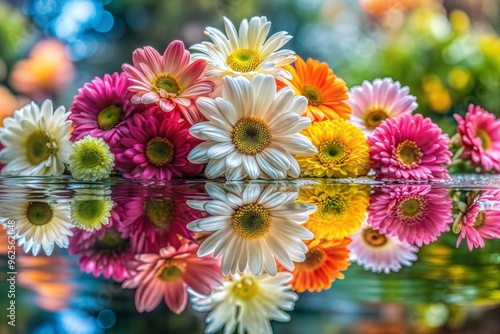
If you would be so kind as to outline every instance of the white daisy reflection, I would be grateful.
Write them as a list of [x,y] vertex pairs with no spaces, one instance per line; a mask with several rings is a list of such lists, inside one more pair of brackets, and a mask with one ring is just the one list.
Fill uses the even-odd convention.
[[275,276],[277,271],[276,260],[289,270],[294,270],[294,262],[303,262],[308,249],[302,240],[309,240],[313,238],[313,234],[307,229],[300,225],[308,220],[310,214],[316,210],[316,206],[312,204],[294,202],[298,196],[298,191],[290,191],[284,184],[236,183],[228,183],[222,184],[208,183],[206,187],[207,193],[214,200],[206,201],[188,201],[189,206],[207,212],[210,216],[190,222],[187,226],[191,231],[196,232],[208,231],[214,233],[203,241],[199,248],[198,255],[203,256],[213,253],[215,258],[222,258],[222,271],[225,276],[230,272],[234,275],[238,270],[243,271],[248,266],[251,272],[256,275],[262,272]]
[[282,310],[292,311],[299,295],[290,291],[290,282],[293,274],[286,272],[281,272],[274,276],[264,275],[254,276],[248,270],[243,273],[232,275],[222,285],[215,287],[211,294],[206,296],[196,292],[188,287],[188,292],[191,296],[190,301],[195,311],[202,312],[211,311],[206,318],[207,326],[204,333],[215,333],[225,327],[223,333],[235,333],[236,329],[238,333],[273,333],[269,320],[285,322],[290,320],[290,316]]
[[419,249],[417,246],[410,244],[395,237],[382,234],[375,230],[365,221],[357,232],[351,235],[352,242],[348,247],[350,250],[350,260],[364,267],[364,269],[377,273],[383,272],[387,274],[391,272],[397,272],[402,269],[402,266],[411,266],[417,259],[417,253]]
[[18,246],[22,246],[26,253],[32,252],[36,256],[42,248],[46,255],[51,255],[55,245],[61,248],[67,248],[69,244],[69,236],[73,235],[71,228],[74,226],[70,223],[69,214],[69,207],[68,203],[60,203],[53,201],[36,200],[26,200],[17,203],[7,202],[3,203],[0,208],[0,216],[9,218],[2,222],[5,224],[9,220],[15,221],[15,239],[18,240]]

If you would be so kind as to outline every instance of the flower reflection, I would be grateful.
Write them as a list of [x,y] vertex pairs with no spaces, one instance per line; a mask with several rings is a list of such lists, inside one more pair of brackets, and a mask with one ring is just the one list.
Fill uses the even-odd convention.
[[480,205],[481,202],[486,200],[500,202],[500,191],[486,191],[484,192],[468,192],[467,197],[469,204],[465,212],[459,214],[455,223],[459,223],[461,227],[459,233],[456,246],[458,247],[463,239],[466,239],[468,248],[471,252],[473,248],[482,248],[486,245],[484,239],[491,239],[500,238],[500,211],[496,210],[481,210]]
[[55,245],[61,248],[67,248],[69,243],[69,237],[73,234],[70,229],[74,226],[70,223],[69,216],[69,207],[67,203],[59,203],[55,201],[30,201],[26,200],[16,204],[5,202],[0,205],[0,216],[5,217],[16,222],[16,232],[15,239],[18,240],[18,245],[23,247],[24,252],[32,252],[34,256],[38,255],[41,248],[46,255],[51,255]]
[[82,230],[74,230],[74,236],[70,239],[69,254],[80,256],[78,262],[81,269],[87,273],[91,273],[96,277],[102,275],[107,278],[112,278],[116,281],[121,282],[131,275],[132,270],[127,267],[127,263],[131,261],[138,250],[133,246],[133,242],[128,238],[124,237],[118,228],[118,222],[112,221],[106,226],[99,230],[94,230],[93,232],[89,232]]
[[[349,254],[347,246],[352,241],[348,238],[340,240],[323,240],[315,239],[306,243],[308,247],[308,251],[306,254],[306,259],[302,262],[296,262],[293,272],[293,278],[291,282],[292,290],[301,293],[307,290],[311,292],[315,291],[319,292],[324,289],[330,289],[332,282],[336,279],[343,279],[344,275],[340,272],[347,269],[350,264],[348,260]],[[285,270],[282,266],[279,271]]]
[[[192,238],[186,226],[189,222],[201,217],[201,212],[193,209],[188,206],[185,199],[183,199],[171,189],[164,189],[160,192],[157,190],[150,194],[142,192],[143,193],[129,198],[123,206],[123,213],[121,229],[127,237],[135,236],[135,240],[144,247],[144,250],[150,252],[157,252],[162,248],[171,245],[177,248],[181,246],[181,241],[179,237],[190,239]],[[153,195],[160,195],[158,198]]]
[[317,207],[317,211],[311,215],[305,226],[314,233],[315,238],[328,240],[345,238],[356,231],[360,226],[365,217],[365,213],[368,206],[369,198],[369,186],[355,185],[331,184],[321,183],[316,185],[300,187],[299,201],[315,204]]
[[359,265],[363,266],[365,270],[370,270],[377,273],[383,272],[388,274],[392,271],[397,273],[403,266],[411,266],[413,262],[417,260],[417,253],[419,248],[406,242],[400,240],[396,237],[386,235],[374,230],[372,226],[364,222],[359,230],[351,236],[352,242],[348,247],[351,251],[350,256],[350,260],[355,262]]
[[194,208],[205,211],[212,216],[196,220],[188,224],[188,228],[195,232],[207,231],[215,232],[202,242],[197,255],[202,256],[213,253],[216,258],[222,257],[222,271],[225,276],[230,272],[234,274],[238,271],[243,271],[248,265],[251,272],[256,275],[263,271],[271,275],[276,275],[277,269],[275,259],[289,270],[294,270],[294,262],[304,262],[307,247],[302,240],[312,239],[312,233],[301,225],[308,219],[310,214],[316,210],[315,205],[295,202],[299,193],[292,191],[287,191],[285,185],[252,183],[248,184],[236,183],[227,183],[223,185],[208,183],[206,187],[207,193],[214,200],[208,201],[189,201],[188,204]]
[[368,221],[373,228],[383,234],[394,236],[409,243],[413,243],[419,246],[433,242],[444,232],[450,230],[448,223],[452,223],[452,200],[445,189],[432,187],[431,185],[404,185],[393,187],[383,187],[377,190],[371,197],[370,201]]
[[220,261],[210,257],[199,258],[196,254],[199,246],[193,243],[185,243],[177,249],[171,246],[160,249],[159,254],[147,253],[138,254],[130,266],[137,272],[133,274],[122,284],[123,288],[137,288],[135,295],[135,305],[139,312],[149,312],[155,309],[163,299],[170,310],[178,314],[184,310],[187,304],[187,297],[186,286],[202,294],[210,294],[212,287],[219,283],[222,278],[220,270]]
[[110,220],[111,212],[110,212],[113,206],[113,202],[108,198],[91,197],[87,199],[80,199],[74,200],[71,204],[71,216],[72,222],[76,227],[84,230],[90,232],[101,229],[102,226],[108,224]]
[[266,275],[254,276],[248,270],[243,273],[230,275],[228,281],[216,287],[210,295],[204,296],[188,288],[188,292],[191,296],[190,301],[195,311],[202,312],[210,312],[205,320],[208,325],[205,329],[205,333],[215,333],[219,331],[225,326],[224,333],[249,333],[273,333],[269,320],[284,321],[290,321],[290,316],[284,312],[293,310],[295,302],[298,298],[297,294],[290,291],[289,283],[292,278],[291,273],[281,272],[274,276]]

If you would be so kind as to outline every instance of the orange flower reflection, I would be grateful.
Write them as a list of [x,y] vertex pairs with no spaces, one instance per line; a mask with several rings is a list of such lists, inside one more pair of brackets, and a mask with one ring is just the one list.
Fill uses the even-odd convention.
[[42,40],[35,45],[31,51],[28,59],[18,61],[15,65],[11,74],[10,83],[14,89],[35,99],[42,99],[50,96],[62,90],[72,81],[74,73],[74,67],[67,55],[63,44],[55,40]]

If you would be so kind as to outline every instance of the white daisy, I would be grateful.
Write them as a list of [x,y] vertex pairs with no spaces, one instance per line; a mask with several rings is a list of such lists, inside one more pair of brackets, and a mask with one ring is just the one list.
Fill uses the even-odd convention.
[[403,266],[411,266],[413,262],[417,260],[416,254],[420,249],[416,246],[400,240],[396,237],[387,236],[376,231],[369,225],[365,221],[360,229],[355,233],[351,235],[352,243],[347,247],[350,251],[350,261],[355,262],[359,265],[363,266],[365,270],[370,270],[377,273],[383,272],[387,274],[392,271],[397,273]]
[[247,176],[253,178],[284,179],[288,176],[296,178],[300,173],[300,167],[292,154],[314,155],[318,152],[309,139],[298,132],[310,125],[310,119],[302,116],[308,102],[303,96],[297,97],[288,86],[276,92],[276,82],[272,76],[259,74],[251,82],[243,77],[225,77],[221,99],[199,98],[197,104],[200,111],[209,121],[193,125],[189,131],[194,137],[206,141],[193,149],[188,156],[189,161],[201,164],[208,163],[205,170],[206,177],[212,179],[224,175],[229,180],[243,179]]
[[316,205],[295,202],[299,193],[286,191],[285,186],[274,184],[263,185],[254,183],[246,184],[227,183],[223,185],[213,184],[206,184],[207,194],[214,200],[208,201],[188,201],[188,205],[194,208],[205,211],[212,216],[193,221],[186,226],[194,232],[208,231],[214,233],[204,240],[198,251],[198,256],[203,256],[213,253],[215,258],[222,257],[222,271],[224,275],[244,270],[248,265],[251,272],[257,276],[262,271],[275,276],[277,271],[276,260],[289,270],[294,270],[294,262],[303,262],[308,249],[302,240],[309,240],[313,238],[313,234],[301,225],[308,220],[310,214],[316,210]]
[[295,61],[295,52],[286,49],[278,50],[293,37],[282,31],[274,34],[266,41],[271,24],[265,17],[252,17],[249,22],[245,19],[241,22],[238,32],[230,20],[224,17],[224,23],[227,37],[219,30],[212,27],[207,27],[204,33],[212,39],[213,43],[205,42],[192,46],[191,49],[199,52],[192,55],[192,59],[202,59],[206,61],[208,69],[206,75],[217,84],[220,84],[222,78],[227,75],[234,76],[242,75],[248,78],[252,78],[259,73],[269,74],[277,78],[292,78],[289,72],[283,69],[284,66]]
[[63,248],[67,248],[69,244],[69,236],[74,235],[70,229],[74,226],[70,222],[69,214],[70,215],[68,203],[59,203],[40,201],[24,201],[26,202],[8,203],[3,203],[1,210],[1,215],[15,221],[16,223],[16,233],[15,237],[18,241],[18,246],[22,246],[26,253],[31,252],[36,256],[42,248],[46,255],[51,255],[55,245]]
[[352,108],[351,122],[365,133],[365,135],[370,136],[374,130],[385,119],[397,117],[406,113],[410,113],[418,107],[415,96],[409,94],[409,87],[401,87],[400,82],[395,82],[390,78],[376,79],[372,82],[364,81],[361,86],[352,87],[349,93],[348,103]]
[[0,160],[6,164],[2,171],[2,175],[45,176],[58,176],[63,174],[71,150],[70,133],[71,121],[67,120],[69,113],[65,112],[63,105],[54,111],[51,100],[46,100],[40,108],[33,102],[16,111],[13,116],[3,120],[4,128],[0,128],[0,141],[5,147],[0,153]]
[[210,312],[205,319],[207,326],[204,333],[216,333],[224,327],[223,334],[233,334],[237,328],[238,333],[272,333],[270,320],[285,322],[290,320],[290,316],[284,312],[293,310],[298,295],[290,290],[289,283],[293,276],[288,272],[281,272],[274,276],[265,275],[253,276],[247,271],[240,274],[231,275],[228,281],[214,288],[213,292],[208,296],[200,294],[189,288],[188,292],[191,296],[190,301],[194,310],[200,312]]

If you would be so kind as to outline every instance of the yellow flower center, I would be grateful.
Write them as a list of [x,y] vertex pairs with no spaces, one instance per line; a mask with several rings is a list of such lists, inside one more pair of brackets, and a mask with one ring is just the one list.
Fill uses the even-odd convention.
[[377,108],[369,111],[365,113],[364,121],[365,127],[369,130],[373,130],[380,125],[381,122],[386,119],[389,118],[389,114],[386,110]]
[[109,130],[117,126],[122,120],[124,116],[123,112],[120,106],[114,104],[107,107],[100,111],[97,117],[97,123],[100,129],[105,130]]
[[477,229],[481,227],[484,224],[486,216],[485,211],[480,211],[476,217],[475,223],[474,223],[473,227]]
[[317,156],[322,164],[328,167],[335,167],[344,163],[348,158],[350,153],[350,149],[340,140],[336,139],[330,141],[324,142],[319,145],[318,153]]
[[249,49],[237,49],[232,52],[227,58],[226,62],[229,67],[233,70],[238,72],[245,73],[253,71],[258,68],[262,61],[259,55],[256,51]]
[[155,228],[160,229],[171,224],[174,216],[174,210],[175,204],[169,199],[168,199],[164,201],[155,201],[145,202],[144,207],[144,212],[146,216],[150,222]]
[[53,137],[46,132],[42,130],[37,130],[29,135],[25,143],[26,152],[26,156],[28,161],[31,165],[37,165],[46,160],[49,156],[57,154],[58,148],[56,143]]
[[482,129],[478,129],[476,133],[476,134],[481,140],[483,149],[486,150],[490,149],[492,145],[492,141],[491,137],[487,132]]
[[101,165],[106,158],[103,151],[99,149],[101,147],[95,146],[82,146],[79,157],[80,158],[78,163],[80,164],[81,168],[87,169],[91,169],[97,167],[95,166]]
[[259,287],[257,283],[252,279],[249,277],[245,277],[239,281],[234,285],[233,290],[234,295],[238,298],[242,300],[249,300],[253,298],[259,291]]
[[99,222],[105,217],[108,212],[106,201],[102,199],[94,199],[90,200],[77,200],[73,202],[72,209],[72,218],[80,223],[86,226],[90,226],[95,225]]
[[398,219],[410,225],[414,224],[420,221],[427,214],[428,200],[421,196],[417,195],[413,195],[401,201],[397,205],[396,214]]
[[157,275],[159,278],[165,281],[173,281],[177,279],[182,275],[183,271],[180,269],[175,265],[168,265],[159,270],[159,271]]
[[244,118],[238,121],[233,129],[232,136],[233,142],[235,146],[241,153],[253,155],[261,152],[270,145],[271,135],[269,127],[263,120],[251,117],[247,118]]
[[153,90],[159,95],[161,88],[168,93],[173,94],[177,96],[181,94],[183,90],[183,88],[178,79],[174,76],[170,74],[166,73],[167,74],[163,74],[157,75],[151,84]]
[[165,166],[173,160],[174,156],[175,149],[173,144],[167,139],[162,137],[156,137],[151,139],[146,143],[145,154],[146,158],[150,164],[159,167]]
[[270,229],[272,220],[268,211],[259,205],[251,203],[253,204],[248,204],[239,208],[233,216],[232,221],[232,225],[235,232],[245,239],[257,239],[263,236]]
[[326,254],[323,248],[319,247],[315,247],[311,249],[305,254],[306,258],[303,262],[296,262],[295,265],[297,269],[308,271],[313,271],[318,269],[323,265],[326,255]]
[[381,247],[387,243],[387,238],[385,235],[381,234],[377,231],[376,231],[371,228],[365,228],[362,233],[362,236],[366,243],[371,246],[377,248],[377,247]]
[[421,157],[422,159],[423,154],[421,150],[414,141],[406,140],[397,145],[396,152],[396,158],[399,163],[404,166],[409,168],[413,168],[418,166],[421,162]]
[[53,216],[53,212],[52,208],[49,204],[42,202],[29,202],[26,212],[26,215],[30,223],[34,225],[41,226],[46,224],[50,222]]
[[342,196],[337,196],[332,198],[328,198],[325,200],[317,204],[317,211],[316,215],[325,220],[334,220],[345,213],[347,210],[347,206],[345,201]]
[[310,86],[305,85],[307,86],[303,86],[302,93],[302,95],[306,97],[307,98],[310,105],[317,106],[323,104],[323,100],[322,96],[320,92],[317,88]]

